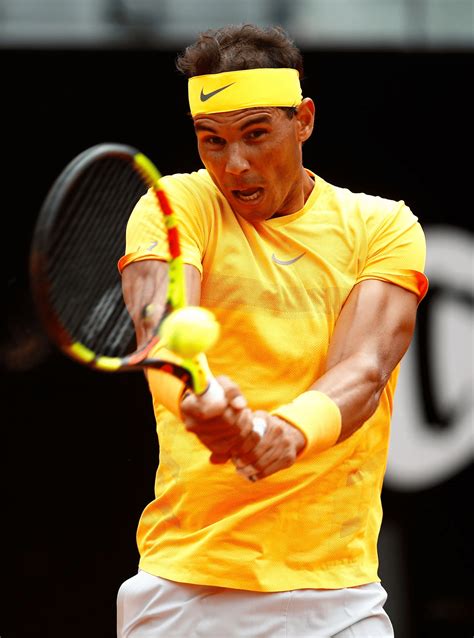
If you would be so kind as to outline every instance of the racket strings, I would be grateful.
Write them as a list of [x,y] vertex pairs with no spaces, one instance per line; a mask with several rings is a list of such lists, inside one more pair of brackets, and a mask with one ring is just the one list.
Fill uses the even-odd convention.
[[51,282],[51,300],[60,319],[72,338],[82,343],[92,350],[110,356],[123,356],[135,348],[134,327],[123,300],[120,276],[117,267],[117,260],[124,254],[126,226],[129,216],[137,201],[148,188],[130,164],[119,158],[107,157],[89,166],[73,184],[65,200],[60,223],[53,234],[49,255],[50,261],[49,278]]
[[[106,290],[107,304],[103,304],[105,313],[109,318],[107,322],[103,321],[101,330],[95,329],[95,338],[92,344],[94,350],[121,356],[135,349],[135,331],[128,311],[124,303],[121,284],[121,279],[117,267],[117,261],[125,252],[125,241],[126,223],[131,212],[139,198],[144,194],[145,188],[142,182],[137,182],[137,175],[130,170],[120,181],[115,195],[121,206],[120,215],[115,216],[114,211],[110,211],[116,224],[109,234],[110,239],[117,238],[117,242],[113,242],[112,248],[115,253],[113,264],[109,260],[109,250],[102,251],[99,266],[101,270],[109,268],[111,278],[117,279],[117,284]],[[80,331],[87,336],[87,331]]]
[[[102,188],[94,199],[90,194],[92,189],[96,189],[97,185],[90,181],[77,191],[88,193],[88,197],[83,203],[80,197],[78,202],[74,202],[83,210],[87,212],[87,216],[93,216],[93,223],[92,228],[89,223],[81,225],[81,218],[76,214],[74,205],[70,206],[73,219],[78,220],[77,228],[71,225],[78,253],[67,252],[73,259],[77,267],[69,271],[69,281],[63,276],[64,284],[73,290],[79,275],[87,284],[90,299],[97,299],[98,292],[97,288],[102,285],[102,279],[97,279],[92,275],[98,270],[102,273],[107,272],[111,280],[119,282],[120,278],[116,266],[116,262],[123,253],[124,247],[124,241],[123,218],[121,214],[113,215],[117,209],[116,200],[120,203],[127,215],[138,198],[135,191],[130,199],[130,176],[125,184],[123,179],[119,180],[120,189],[114,189],[113,185],[117,180],[118,175],[107,174],[102,182]],[[95,220],[104,213],[108,213],[106,219],[108,223],[98,226]],[[117,299],[121,299],[121,291],[120,286],[115,286]],[[68,246],[67,236],[59,239]],[[56,255],[54,257],[60,267],[61,262]],[[80,258],[86,258],[91,255],[95,255],[93,260]],[[83,241],[90,241],[88,246],[83,245]],[[106,241],[107,237],[112,241],[110,246]],[[129,202],[125,197],[128,193]],[[104,307],[100,300],[99,306]],[[113,227],[111,221],[116,223]],[[58,275],[53,272],[53,277]],[[111,298],[109,293],[106,298]]]
[[[99,256],[97,248],[93,243],[98,236],[95,220],[96,214],[104,210],[102,199],[108,194],[107,189],[102,186],[99,191],[95,182],[96,171],[89,171],[84,174],[83,179],[75,184],[63,206],[62,219],[63,223],[57,227],[53,237],[50,254],[50,261],[53,265],[50,269],[49,274],[52,280],[60,283],[72,291],[85,279],[89,287],[94,282],[87,276],[91,265],[87,257],[94,253],[96,260]],[[64,266],[66,257],[71,257],[71,268],[65,270]],[[102,182],[106,185],[110,176],[104,175],[107,179]],[[76,313],[71,312],[72,317]],[[85,245],[86,240],[89,244]]]
[[[90,221],[88,216],[91,200],[95,199],[102,194],[102,191],[96,192],[93,189],[97,188],[97,165],[91,165],[84,171],[80,175],[69,189],[67,196],[62,203],[61,210],[61,215],[57,216],[56,224],[51,233],[50,258],[53,263],[59,253],[63,252],[70,244],[72,239],[75,235],[83,220]],[[104,183],[107,176],[104,172]],[[82,215],[76,215],[78,211]]]
[[[115,183],[119,175],[119,166],[113,165],[117,175],[112,174],[109,168],[98,181],[97,167],[93,166],[76,184],[74,189],[69,193],[69,198],[63,206],[63,215],[60,219],[61,223],[56,227],[52,238],[50,254],[50,274],[54,277],[59,277],[58,272],[62,271],[64,254],[70,254],[73,247],[77,244],[77,250],[92,252],[93,247],[84,249],[81,243],[88,234],[90,242],[97,238],[96,242],[102,240],[102,232],[97,233],[97,221],[99,216],[113,200],[110,198],[117,193],[110,190],[110,185]],[[89,231],[93,223],[94,235]],[[123,242],[121,236],[118,240]],[[97,249],[95,254],[99,256]]]

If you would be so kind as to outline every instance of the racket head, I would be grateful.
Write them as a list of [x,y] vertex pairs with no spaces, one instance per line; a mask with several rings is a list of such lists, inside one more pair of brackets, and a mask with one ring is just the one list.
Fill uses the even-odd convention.
[[[172,209],[160,183],[161,175],[152,162],[135,148],[126,145],[109,143],[97,145],[82,152],[69,163],[54,182],[42,206],[34,229],[30,257],[30,278],[32,292],[40,318],[49,337],[67,356],[96,369],[110,372],[140,369],[145,365],[162,368],[180,378],[192,389],[200,382],[193,371],[193,366],[173,364],[148,357],[158,341],[159,326],[165,315],[185,304],[185,285],[177,224]],[[151,187],[162,209],[168,247],[168,277],[165,309],[155,327],[150,342],[136,350],[135,328],[124,302],[117,263],[124,254],[128,219],[137,202]]]

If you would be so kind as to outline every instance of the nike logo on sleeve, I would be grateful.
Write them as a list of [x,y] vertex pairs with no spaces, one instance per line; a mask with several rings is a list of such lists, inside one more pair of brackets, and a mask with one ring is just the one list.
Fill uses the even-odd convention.
[[229,84],[210,92],[210,93],[205,94],[203,89],[201,89],[200,99],[203,103],[204,102],[208,100],[217,94],[236,83],[234,82]]

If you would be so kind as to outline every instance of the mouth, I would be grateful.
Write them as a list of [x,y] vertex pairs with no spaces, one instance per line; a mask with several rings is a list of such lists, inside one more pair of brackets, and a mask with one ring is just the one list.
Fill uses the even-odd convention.
[[253,203],[259,201],[263,196],[263,188],[259,187],[253,187],[240,190],[234,189],[231,191],[234,198],[241,202],[246,203]]

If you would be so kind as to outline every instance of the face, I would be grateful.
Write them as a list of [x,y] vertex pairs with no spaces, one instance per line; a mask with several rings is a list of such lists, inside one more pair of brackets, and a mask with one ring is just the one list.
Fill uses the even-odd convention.
[[198,148],[201,159],[216,185],[226,198],[234,212],[251,222],[263,221],[272,217],[289,214],[302,208],[312,188],[312,181],[303,169],[302,160],[302,143],[311,135],[314,119],[314,103],[306,98],[291,120],[283,110],[276,108],[252,108],[224,113],[199,115],[193,119],[198,142]]

